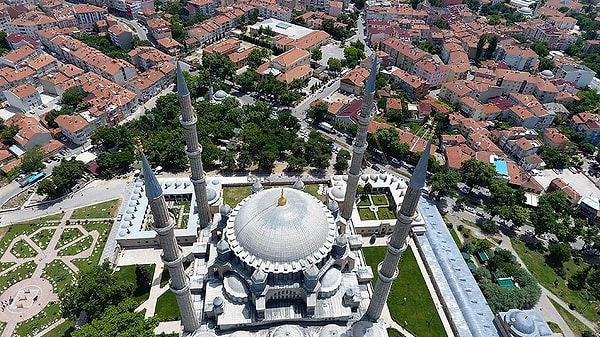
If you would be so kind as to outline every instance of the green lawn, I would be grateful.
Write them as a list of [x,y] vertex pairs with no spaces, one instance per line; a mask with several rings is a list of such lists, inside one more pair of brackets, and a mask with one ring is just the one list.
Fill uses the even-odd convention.
[[43,309],[43,310],[32,318],[29,319],[18,324],[15,329],[13,335],[20,336],[27,336],[34,335],[43,330],[43,326],[47,326],[55,322],[61,318],[61,314],[59,306],[57,302],[52,302]]
[[72,320],[66,320],[44,335],[44,337],[69,337],[72,332],[75,331],[74,328],[75,322]]
[[404,337],[406,336],[399,331],[393,328],[387,328],[388,336],[391,337]]
[[379,221],[380,220],[394,220],[396,219],[396,215],[394,213],[390,208],[386,207],[379,207],[377,213]]
[[577,336],[582,336],[582,333],[589,330],[585,324],[584,324],[575,317],[556,302],[550,298],[549,300],[557,310],[561,316],[567,324],[575,334]]
[[375,213],[368,208],[361,208],[357,209],[359,210],[360,219],[364,221],[365,220],[376,220]]
[[[399,276],[393,283],[387,303],[392,317],[398,324],[403,325],[405,320],[408,324],[405,328],[417,337],[431,337],[446,336],[442,323],[438,315],[424,280],[411,249],[409,248],[404,252],[399,263]],[[368,247],[362,249],[367,263],[373,270],[375,277],[373,281],[375,285],[377,277],[376,267],[384,258],[387,250],[386,247]]]
[[81,208],[75,209],[70,219],[79,219],[102,218],[111,218],[115,217],[120,205],[121,201],[120,199],[114,199],[112,200],[88,206]]
[[34,221],[42,222],[49,221],[55,221],[63,219],[64,213],[56,213],[43,217],[34,219]]
[[[132,297],[137,303],[141,304],[149,298],[149,294],[151,285],[151,279],[149,284],[144,285],[136,284],[136,288],[133,293]],[[120,266],[119,270],[115,273],[120,280],[136,281],[136,272],[135,274],[136,265]],[[145,264],[141,266],[143,266],[152,277],[154,273],[155,264]]]
[[0,228],[0,256],[2,256],[6,251],[11,242],[19,235],[28,235],[32,233],[40,227],[32,223],[28,223],[26,224],[15,224],[8,227],[4,227]]
[[[556,272],[546,262],[545,257],[542,253],[530,249],[521,241],[517,239],[511,239],[512,246],[525,264],[527,268],[540,284],[562,299],[566,302],[575,305],[577,311],[592,322],[600,321],[600,316],[594,307],[600,305],[599,301],[592,302],[589,306],[589,302],[580,296],[579,292],[569,289],[566,284],[566,281],[556,274]],[[577,272],[589,266],[583,262],[578,266],[572,260],[565,263],[566,277],[568,279]]]
[[155,314],[159,321],[164,322],[169,321],[180,320],[181,318],[177,303],[176,298],[172,291],[168,290],[157,299]]
[[55,259],[45,266],[44,271],[43,269],[42,277],[48,279],[53,286],[55,294],[60,292],[60,291],[64,290],[67,285],[71,283],[74,279],[74,274],[69,267],[67,267],[60,259]]
[[320,184],[306,184],[304,187],[304,191],[309,194],[310,194],[323,202],[326,200],[326,196],[318,194]]
[[81,270],[86,268],[91,265],[95,265],[99,264],[99,261],[107,239],[112,223],[110,222],[91,222],[81,225],[89,232],[96,230],[99,234],[98,240],[92,251],[92,255],[90,257],[81,259],[75,259],[71,261]]
[[364,194],[366,195],[361,195],[358,203],[357,206],[371,206],[371,202],[369,196],[369,195]]
[[55,229],[42,229],[39,231],[31,237],[32,241],[34,241],[43,251],[47,248],[50,241],[55,232]]
[[371,195],[371,199],[373,200],[374,205],[380,206],[384,206],[389,204],[387,197],[383,194],[379,194],[375,195]]
[[243,199],[248,196],[252,193],[250,186],[241,186],[237,187],[223,187],[223,200],[225,204],[227,204],[233,208]]
[[36,250],[27,242],[24,240],[17,240],[11,249],[11,253],[15,256],[19,258],[29,258],[34,257],[38,254]]
[[457,247],[461,248],[462,246],[462,244],[458,236],[458,234],[454,228],[450,228],[449,230],[452,237],[457,246]]
[[0,320],[0,336],[4,330],[4,329],[6,325],[6,323],[5,322],[1,322]]
[[93,242],[93,238],[91,235],[87,235],[85,238],[77,242],[58,252],[59,255],[64,256],[68,256],[75,255],[88,249],[92,246]]
[[62,247],[80,237],[84,235],[78,228],[70,227],[66,227],[63,231],[57,243],[55,248],[58,249]]
[[31,277],[37,265],[34,261],[28,261],[21,264],[17,267],[9,272],[2,275],[0,275],[0,292],[8,288],[14,284]]

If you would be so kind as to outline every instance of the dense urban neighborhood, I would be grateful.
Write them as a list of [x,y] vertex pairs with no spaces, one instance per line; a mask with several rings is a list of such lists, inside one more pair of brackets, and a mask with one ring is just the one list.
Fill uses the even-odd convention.
[[70,336],[323,337],[552,336],[581,337],[600,336],[600,6],[596,0],[68,0],[3,0],[0,9],[0,336]]

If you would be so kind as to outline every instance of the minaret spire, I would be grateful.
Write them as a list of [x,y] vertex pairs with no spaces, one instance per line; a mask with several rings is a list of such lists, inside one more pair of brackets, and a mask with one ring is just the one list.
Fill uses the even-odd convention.
[[341,211],[341,217],[347,220],[351,218],[354,201],[356,194],[361,168],[364,153],[367,147],[367,142],[366,142],[368,126],[375,113],[373,106],[373,99],[375,91],[375,86],[379,65],[378,58],[373,54],[371,70],[364,89],[363,100],[360,113],[358,117],[358,125],[357,134],[353,143],[353,152],[348,178],[344,201]]
[[190,179],[193,185],[196,198],[196,210],[201,228],[207,227],[211,222],[211,214],[207,196],[205,175],[201,158],[202,148],[198,140],[196,125],[197,119],[192,106],[190,94],[184,78],[180,63],[177,61],[177,88],[179,99],[180,108],[182,112],[180,122],[184,129],[186,146],[186,153],[190,161],[191,171],[191,175]]
[[163,263],[167,266],[171,280],[169,285],[171,290],[175,295],[180,313],[184,331],[189,332],[195,331],[199,326],[199,321],[194,310],[188,278],[185,273],[182,261],[181,249],[177,243],[174,233],[174,222],[167,207],[163,194],[162,189],[148,162],[141,145],[141,141],[137,139],[137,146],[141,156],[144,179],[145,191],[153,217],[153,222],[152,226],[158,235],[160,246],[163,250],[162,259]]
[[429,140],[409,182],[407,191],[402,202],[394,229],[387,246],[387,252],[383,262],[378,265],[378,273],[379,277],[375,287],[373,295],[365,316],[369,320],[376,321],[380,316],[387,299],[392,283],[397,277],[399,272],[397,267],[400,258],[407,246],[407,238],[409,234],[415,211],[421,194],[421,190],[425,183],[428,161],[430,156],[431,140]]

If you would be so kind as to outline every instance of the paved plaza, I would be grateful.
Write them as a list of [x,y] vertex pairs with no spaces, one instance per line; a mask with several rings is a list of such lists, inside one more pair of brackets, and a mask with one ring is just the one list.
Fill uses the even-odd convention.
[[[10,266],[0,272],[0,277],[6,280],[6,284],[0,285],[0,322],[8,323],[0,336],[5,337],[12,336],[19,323],[26,321],[35,317],[50,303],[58,300],[57,287],[69,282],[79,270],[73,261],[91,257],[98,248],[100,234],[95,230],[88,231],[83,224],[67,223],[74,210],[66,211],[61,220],[37,224],[34,230],[15,236],[4,251],[0,251],[0,262]],[[30,275],[22,269],[29,264],[36,267]],[[37,326],[38,332],[46,329],[47,325]],[[47,243],[43,238],[51,235]],[[66,278],[58,277],[58,273]]]

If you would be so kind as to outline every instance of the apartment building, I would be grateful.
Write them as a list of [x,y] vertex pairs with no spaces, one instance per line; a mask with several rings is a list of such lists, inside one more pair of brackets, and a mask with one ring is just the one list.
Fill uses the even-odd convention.
[[435,89],[440,88],[440,86],[447,81],[449,71],[449,67],[443,64],[437,62],[433,59],[423,59],[415,63],[414,70],[414,74],[420,77],[426,81],[429,85],[431,89]]
[[108,9],[88,4],[76,4],[71,7],[74,15],[79,29],[89,30],[93,29],[96,22],[105,19],[108,14]]
[[116,24],[108,28],[109,37],[112,43],[118,47],[122,49],[131,49],[133,42],[133,33],[125,26],[120,24]]
[[580,88],[583,88],[590,84],[596,73],[596,72],[592,70],[586,66],[581,64],[562,64],[556,68],[554,74],[556,78],[576,83]]
[[11,107],[15,108],[23,112],[27,112],[32,110],[42,105],[41,95],[37,92],[35,88],[30,85],[26,84],[22,84],[11,89],[7,90],[3,92],[6,99]]
[[585,133],[586,137],[585,140],[596,146],[600,146],[600,115],[592,113],[585,112],[574,115],[571,119],[571,127],[577,131]]

